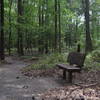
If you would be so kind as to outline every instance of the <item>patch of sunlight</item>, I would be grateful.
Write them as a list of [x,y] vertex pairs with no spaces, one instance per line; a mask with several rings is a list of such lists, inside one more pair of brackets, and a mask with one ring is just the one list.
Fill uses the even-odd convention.
[[10,80],[5,80],[5,82],[13,82],[17,79],[8,79]]
[[2,72],[6,70],[6,68],[0,68],[0,72]]
[[24,94],[23,97],[32,97],[32,94]]
[[0,72],[4,71],[2,70],[4,69],[0,69]]
[[25,85],[21,85],[11,84],[6,84],[5,87],[16,88],[22,89],[24,86]]

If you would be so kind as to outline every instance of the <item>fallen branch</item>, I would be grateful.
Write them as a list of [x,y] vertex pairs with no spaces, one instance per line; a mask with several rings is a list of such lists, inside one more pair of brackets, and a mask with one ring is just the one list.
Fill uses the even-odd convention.
[[75,84],[75,85],[80,86],[82,88],[87,88],[92,87],[98,85],[98,83],[88,84],[90,85],[84,85],[76,83]]

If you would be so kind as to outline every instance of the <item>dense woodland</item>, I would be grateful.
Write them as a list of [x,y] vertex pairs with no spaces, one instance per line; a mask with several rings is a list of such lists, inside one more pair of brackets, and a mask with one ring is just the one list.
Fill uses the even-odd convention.
[[[0,0],[0,99],[3,100],[45,100],[100,100],[100,0]],[[76,56],[72,57],[74,63],[72,64],[69,56],[71,51],[73,54],[73,50]],[[35,99],[35,94],[40,96],[41,99]],[[69,73],[66,76],[66,70]],[[62,77],[62,70],[63,72],[63,80]],[[82,63],[79,65],[80,61]],[[60,66],[60,69],[57,68]]]
[[98,0],[87,0],[76,0],[78,1],[72,0],[16,0],[1,0],[0,3],[0,58],[4,60],[4,53],[8,52],[10,54],[9,55],[14,52],[18,52],[16,53],[21,56],[25,54],[25,51],[30,51],[37,50],[39,53],[44,54],[42,53],[62,52],[65,50],[69,50],[70,48],[74,48],[79,42],[85,52],[89,52],[98,48],[100,43],[100,1]]

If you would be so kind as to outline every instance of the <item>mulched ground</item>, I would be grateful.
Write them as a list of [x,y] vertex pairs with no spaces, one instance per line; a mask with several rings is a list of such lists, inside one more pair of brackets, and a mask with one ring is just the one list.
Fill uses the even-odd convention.
[[[22,73],[26,76],[34,78],[35,76],[35,78],[38,77],[52,77],[57,78],[62,77],[62,70],[60,70],[57,68],[50,68],[52,69],[47,69],[33,70],[32,69],[24,70],[26,69],[22,70]],[[87,84],[91,83],[89,84],[94,83],[100,83],[100,77],[99,79],[100,75],[100,71],[94,71],[96,70],[92,71],[83,71],[80,73],[75,73],[73,74],[73,78],[74,80],[72,81],[83,83],[89,83]]]
[[46,92],[42,94],[39,94],[39,98],[42,98],[39,100],[100,100],[100,87],[97,86],[93,87],[87,87],[83,86],[85,87],[80,86],[76,86],[72,85],[74,86],[68,86],[61,88],[57,89],[49,90]]
[[[100,71],[82,71],[82,72],[78,74],[76,73],[72,76],[74,76],[73,80],[74,78],[73,83],[75,85],[68,85],[66,82],[66,86],[62,87],[63,88],[58,88],[46,91],[47,92],[38,95],[39,99],[40,98],[39,100],[100,100],[100,77],[99,79],[100,75]],[[35,70],[27,70],[27,71],[25,70],[21,72],[26,76],[34,78],[35,76],[35,78],[38,77],[53,77],[59,79],[59,77],[62,77],[62,70],[60,70],[56,68],[55,69]]]
[[62,72],[60,71],[56,71],[59,69],[46,69],[34,70],[30,69],[26,70],[28,69],[23,69],[22,72],[25,76],[31,77],[35,78],[33,77],[37,78],[35,77],[46,77],[47,76],[56,77],[60,75],[61,75]]

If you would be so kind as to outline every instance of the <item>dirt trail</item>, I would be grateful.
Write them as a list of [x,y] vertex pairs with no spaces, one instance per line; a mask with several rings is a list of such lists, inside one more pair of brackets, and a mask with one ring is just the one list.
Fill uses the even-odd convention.
[[7,61],[13,63],[11,64],[0,65],[0,100],[32,100],[32,95],[36,95],[37,94],[45,91],[49,89],[54,88],[61,86],[62,85],[57,82],[57,80],[56,82],[54,78],[50,78],[50,77],[48,78],[44,77],[46,78],[41,77],[43,78],[37,78],[31,79],[26,77],[21,74],[20,69],[21,69],[29,64],[30,63],[25,63],[25,62],[21,60],[21,61],[17,59],[18,60],[15,60],[10,57],[5,60],[9,60]]

